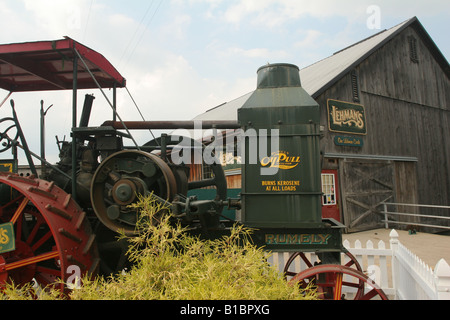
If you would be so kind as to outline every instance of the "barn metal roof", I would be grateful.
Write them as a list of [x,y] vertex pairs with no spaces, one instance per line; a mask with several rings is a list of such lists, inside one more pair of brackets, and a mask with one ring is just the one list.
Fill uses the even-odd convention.
[[[414,17],[387,30],[382,31],[372,36],[354,44],[337,52],[331,56],[326,58],[300,70],[300,76],[302,87],[314,98],[316,98],[359,64],[409,26],[413,25],[415,29],[426,43],[437,61],[441,66],[445,74],[450,75],[449,64],[417,18]],[[250,93],[231,101],[209,110],[195,118],[195,120],[217,120],[221,119],[232,120],[237,120],[237,111],[247,100],[252,95]]]
[[[125,87],[126,81],[108,60],[102,55],[70,38],[66,37],[62,40],[16,43],[0,45],[0,88],[13,92],[73,89],[74,69],[74,58],[80,55],[99,84],[102,88]],[[77,89],[89,89],[98,87],[94,80],[86,69],[83,63],[79,62],[77,70]]]
[[408,24],[409,20],[387,30],[385,30],[376,34],[342,50],[337,52],[331,56],[316,63],[300,70],[300,76],[304,89],[311,95],[316,97],[328,88],[357,65],[367,58],[373,51],[386,43],[391,37],[394,34]]
[[441,66],[444,72],[449,76],[450,74],[449,65],[447,61],[419,21],[416,17],[410,19],[395,26],[390,29],[382,31],[353,45],[339,51],[333,55],[312,65],[300,70],[300,75],[304,89],[316,98],[340,79],[381,47],[391,40],[398,34],[408,27],[412,25],[425,43],[427,44],[430,51]]

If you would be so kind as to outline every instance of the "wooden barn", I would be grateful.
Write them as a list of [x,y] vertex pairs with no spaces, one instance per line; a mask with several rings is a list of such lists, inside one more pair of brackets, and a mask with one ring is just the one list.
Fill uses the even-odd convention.
[[[450,68],[448,62],[416,17],[341,50],[329,57],[300,70],[301,85],[321,106],[321,145],[323,156],[322,188],[323,194],[323,216],[334,218],[346,224],[348,233],[384,227],[381,202],[436,205],[450,205]],[[249,97],[250,93],[198,115],[195,120],[237,120],[237,111]],[[235,165],[230,169],[226,167],[229,188],[240,189],[240,167]],[[413,213],[419,210],[399,208]],[[410,218],[412,223],[416,218],[403,217],[402,222]],[[426,209],[420,209],[420,213],[426,213]],[[448,215],[448,211],[440,214]]]

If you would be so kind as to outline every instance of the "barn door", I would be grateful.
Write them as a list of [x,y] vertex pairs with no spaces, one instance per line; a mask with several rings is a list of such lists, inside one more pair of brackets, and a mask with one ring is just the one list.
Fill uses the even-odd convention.
[[394,188],[395,184],[394,177],[394,164],[390,161],[379,161],[343,160],[341,168],[341,184],[342,188],[341,193],[343,205],[343,210],[344,224],[348,227],[347,232],[355,232],[379,228],[384,226],[382,221],[384,218],[380,212],[381,208],[380,204],[385,201],[393,200],[395,192]]

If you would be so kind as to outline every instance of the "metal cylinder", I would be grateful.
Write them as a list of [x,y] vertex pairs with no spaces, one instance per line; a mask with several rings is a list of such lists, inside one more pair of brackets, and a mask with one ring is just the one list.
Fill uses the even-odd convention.
[[269,64],[265,66],[260,67],[257,72],[257,89],[269,88],[290,87],[294,87],[301,86],[301,84],[299,72],[299,68],[295,65],[289,64],[279,63],[281,64]]

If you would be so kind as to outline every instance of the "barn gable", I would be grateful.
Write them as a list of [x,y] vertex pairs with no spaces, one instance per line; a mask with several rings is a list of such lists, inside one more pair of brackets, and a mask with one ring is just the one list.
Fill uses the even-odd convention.
[[339,51],[331,56],[305,68],[301,69],[300,73],[303,87],[314,98],[316,98],[347,74],[377,51],[388,43],[402,34],[405,29],[412,28],[417,34],[417,39],[421,40],[448,78],[450,77],[450,68],[447,61],[419,21],[416,17],[415,17],[391,28],[391,29],[382,31],[372,36]]

